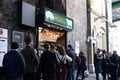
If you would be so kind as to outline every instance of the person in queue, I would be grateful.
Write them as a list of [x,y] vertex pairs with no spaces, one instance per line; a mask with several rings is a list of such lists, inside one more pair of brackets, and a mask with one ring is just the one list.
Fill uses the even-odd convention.
[[26,67],[24,58],[23,57],[18,51],[18,47],[19,47],[18,43],[14,42],[12,42],[11,46],[11,50],[6,53],[3,59],[3,66],[4,72],[3,73],[5,80],[23,80],[23,76],[25,72]]
[[104,50],[102,50],[102,64],[101,68],[102,72],[103,80],[106,80],[107,79],[108,71],[109,63],[109,59],[106,51]]
[[57,80],[56,70],[60,71],[60,68],[55,54],[50,51],[50,47],[49,44],[46,43],[42,46],[44,46],[44,50],[42,54],[41,55],[40,63],[42,76],[43,80]]
[[72,62],[72,58],[67,55],[65,50],[64,46],[59,46],[58,50],[59,56],[58,54],[58,58],[60,62],[60,67],[62,70],[58,75],[58,77],[59,75],[58,80],[67,80],[67,70],[66,65],[67,61],[70,62]]
[[102,58],[100,54],[101,50],[101,49],[98,48],[96,53],[94,55],[94,64],[96,76],[96,80],[101,80],[99,79],[99,75],[101,72],[101,62]]
[[70,80],[75,80],[76,79],[75,76],[75,65],[76,55],[74,49],[73,49],[71,44],[70,43],[67,47],[67,55],[72,58],[72,62],[68,62],[67,67],[67,79]]
[[21,54],[22,54],[25,60],[26,64],[26,71],[24,76],[24,80],[35,80],[35,79],[37,68],[39,61],[34,49],[32,46],[32,38],[30,36],[26,36],[25,38],[25,42],[26,46],[22,51],[21,49]]
[[118,76],[119,64],[119,58],[117,53],[118,52],[114,50],[113,53],[110,58],[110,64],[109,62],[110,70],[109,68],[110,75],[112,80],[117,80]]

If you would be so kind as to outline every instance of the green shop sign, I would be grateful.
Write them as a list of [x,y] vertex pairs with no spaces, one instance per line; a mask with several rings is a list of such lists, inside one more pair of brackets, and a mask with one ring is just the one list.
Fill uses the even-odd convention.
[[71,30],[72,30],[74,25],[73,20],[74,19],[69,18],[64,15],[50,9],[46,8],[45,9],[45,21],[59,26],[63,28],[65,28]]

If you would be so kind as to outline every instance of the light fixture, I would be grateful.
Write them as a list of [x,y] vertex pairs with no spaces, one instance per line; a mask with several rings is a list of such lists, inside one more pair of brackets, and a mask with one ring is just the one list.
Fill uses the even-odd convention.
[[41,32],[43,28],[39,27],[39,32]]

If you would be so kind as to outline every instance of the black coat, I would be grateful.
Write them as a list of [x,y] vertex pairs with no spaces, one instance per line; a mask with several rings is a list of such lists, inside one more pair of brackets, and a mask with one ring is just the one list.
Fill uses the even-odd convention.
[[120,57],[119,55],[118,64],[119,64],[118,75],[120,78]]
[[118,65],[119,59],[120,58],[116,55],[112,55],[110,58],[109,71],[111,75],[116,76],[117,76],[118,72],[118,67],[119,63]]
[[101,71],[101,58],[99,57],[101,57],[99,53],[95,53],[94,56],[94,63],[95,69],[95,73],[100,73]]
[[85,56],[79,56],[81,59],[80,69],[84,71],[87,70],[86,60]]
[[102,58],[102,67],[101,65],[102,69],[103,70],[108,70],[106,69],[110,66],[108,66],[109,60],[107,56],[104,58]]
[[41,69],[43,76],[43,80],[55,80],[56,78],[56,69],[60,70],[58,62],[56,58],[55,54],[49,51],[44,51],[42,55],[41,56],[41,62],[40,60]]

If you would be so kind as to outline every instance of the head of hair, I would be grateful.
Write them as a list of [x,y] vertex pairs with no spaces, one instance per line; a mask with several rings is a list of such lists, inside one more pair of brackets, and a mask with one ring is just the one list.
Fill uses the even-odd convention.
[[117,51],[115,49],[113,52],[113,55],[117,55]]
[[30,36],[26,36],[24,40],[26,45],[30,44],[32,40]]
[[56,48],[57,52],[58,50],[61,45],[57,45]]
[[44,49],[49,50],[49,44],[45,43],[43,46],[44,46]]
[[19,46],[17,42],[12,42],[11,47],[11,49],[18,49]]
[[79,54],[80,55],[84,55],[84,54],[81,50]]
[[63,46],[59,46],[58,51],[59,54],[61,55],[65,55],[66,53],[65,48]]
[[67,46],[71,49],[72,49],[72,45],[70,44]]
[[102,50],[102,53],[108,53],[104,50]]
[[55,49],[55,45],[53,44],[51,44],[50,47],[51,49]]

